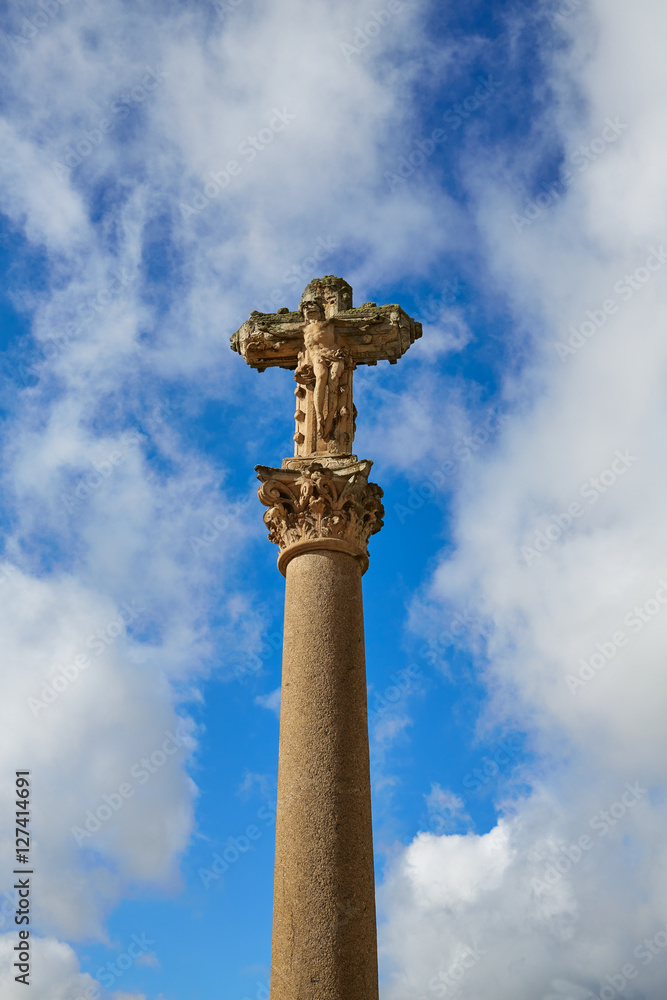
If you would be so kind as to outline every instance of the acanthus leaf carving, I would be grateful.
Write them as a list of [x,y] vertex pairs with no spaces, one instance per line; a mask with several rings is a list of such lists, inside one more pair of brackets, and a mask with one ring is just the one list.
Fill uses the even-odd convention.
[[381,500],[383,493],[380,487],[367,480],[370,463],[359,463],[350,470],[343,469],[334,471],[316,462],[300,469],[276,469],[258,466],[257,472],[262,484],[258,493],[260,501],[268,508],[264,515],[264,521],[269,531],[269,540],[278,545],[282,551],[291,546],[314,539],[337,539],[348,543],[365,554],[370,536],[382,529],[384,510]]

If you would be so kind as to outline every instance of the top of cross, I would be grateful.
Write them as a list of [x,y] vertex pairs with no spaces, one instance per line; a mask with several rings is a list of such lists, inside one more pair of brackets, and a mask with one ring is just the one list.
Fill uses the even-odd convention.
[[304,291],[297,312],[284,308],[270,314],[253,311],[250,317],[231,338],[231,348],[240,354],[249,365],[262,373],[268,366],[295,370],[297,405],[295,443],[295,455],[304,458],[351,454],[355,412],[352,399],[352,372],[358,364],[376,365],[382,359],[394,364],[422,334],[422,326],[395,304],[380,306],[370,301],[357,308],[352,307],[352,287],[341,278],[330,275],[311,281]]

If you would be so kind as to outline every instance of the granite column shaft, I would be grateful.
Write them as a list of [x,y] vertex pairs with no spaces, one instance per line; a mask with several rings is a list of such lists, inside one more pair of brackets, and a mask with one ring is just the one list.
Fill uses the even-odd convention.
[[281,710],[271,986],[272,1000],[377,1000],[378,984],[365,653],[360,560],[345,552],[321,550],[296,555],[287,565]]

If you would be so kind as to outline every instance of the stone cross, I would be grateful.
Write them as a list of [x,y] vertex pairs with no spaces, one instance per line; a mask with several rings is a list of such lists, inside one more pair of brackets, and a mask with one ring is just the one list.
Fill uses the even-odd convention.
[[257,371],[279,366],[296,372],[295,455],[284,459],[281,468],[256,466],[269,537],[280,548],[278,567],[286,577],[271,975],[271,1000],[378,1000],[378,978],[365,657],[361,578],[368,567],[367,540],[383,526],[382,489],[367,480],[372,463],[352,455],[356,413],[352,396],[352,374],[357,364],[396,363],[423,330],[397,305],[352,307],[352,289],[342,278],[328,276],[310,282],[295,313],[284,308],[273,314],[254,312],[231,339],[231,346]]
[[310,282],[303,293],[298,311],[291,313],[286,307],[273,314],[254,312],[231,339],[232,349],[240,353],[249,365],[261,372],[270,366],[295,370],[296,404],[295,457],[312,459],[316,457],[350,455],[354,438],[356,410],[352,399],[352,374],[358,364],[376,365],[382,359],[394,365],[415,340],[422,336],[422,328],[397,305],[378,306],[370,301],[359,308],[352,308],[352,288],[345,280],[330,275]]

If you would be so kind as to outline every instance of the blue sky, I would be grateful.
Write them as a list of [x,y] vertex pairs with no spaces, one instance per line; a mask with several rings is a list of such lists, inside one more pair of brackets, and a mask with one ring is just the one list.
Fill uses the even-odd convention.
[[469,3],[230,0],[188,2],[20,0],[3,9],[0,128],[0,420],[2,770],[0,985],[7,1000],[24,995],[12,976],[13,772],[33,770],[33,1000],[261,1000],[268,995],[283,589],[256,495],[255,464],[277,465],[292,450],[292,373],[251,371],[229,348],[229,337],[255,308],[295,306],[308,280],[330,272],[347,278],[361,302],[399,303],[424,326],[424,336],[397,365],[356,370],[357,455],[374,461],[372,479],[385,489],[385,527],[373,539],[364,588],[382,999],[663,1000],[667,961],[664,646],[667,635],[667,536],[664,524],[666,380],[665,12],[658,0],[547,0]]

